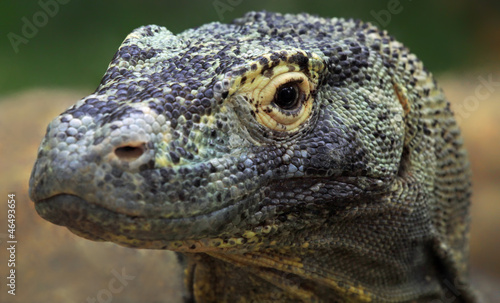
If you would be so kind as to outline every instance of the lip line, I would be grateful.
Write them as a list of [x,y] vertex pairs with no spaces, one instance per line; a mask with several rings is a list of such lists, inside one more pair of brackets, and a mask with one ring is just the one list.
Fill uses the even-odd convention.
[[[211,213],[194,217],[176,219],[133,217],[106,209],[97,205],[91,204],[76,195],[64,194],[59,194],[36,202],[35,207],[39,215],[46,220],[54,224],[65,227],[72,231],[77,230],[76,234],[88,239],[109,241],[119,243],[114,237],[124,237],[144,242],[157,241],[165,241],[194,240],[214,237],[217,235],[210,233],[224,228],[225,225],[219,223],[229,213],[236,215],[239,203]],[[187,237],[180,238],[171,234],[168,230],[175,231],[175,235],[180,235],[179,231],[197,221],[203,222],[199,227],[189,231]],[[161,227],[154,229],[159,232],[152,233],[148,226]]]
[[103,206],[89,201],[79,196],[74,194],[64,193],[59,193],[46,198],[35,201],[35,205],[39,205],[43,204],[47,205],[53,199],[59,196],[67,196],[77,198],[86,207],[95,208],[102,211],[108,212],[116,216],[124,216],[132,220],[138,219],[153,220],[162,220],[166,222],[173,223],[177,222],[180,223],[187,220],[192,220],[196,221],[198,218],[207,217],[207,216],[211,217],[216,216],[219,212],[224,211],[228,211],[232,208],[237,207],[245,201],[239,200],[236,204],[228,205],[224,208],[218,209],[208,213],[196,214],[198,215],[187,217],[174,218],[156,217],[147,217],[143,215],[132,215],[125,213],[120,212],[116,210],[110,209]]
[[[34,201],[35,205],[40,205],[40,203],[46,204],[50,203],[49,201],[59,196],[65,196],[77,198],[80,202],[84,202],[86,209],[89,207],[99,209],[110,213],[117,216],[121,215],[126,217],[132,220],[138,219],[153,220],[162,220],[175,224],[175,222],[181,223],[182,221],[191,220],[195,221],[200,218],[217,216],[218,213],[224,211],[231,211],[231,209],[239,206],[249,200],[240,200],[233,204],[229,204],[222,208],[217,209],[207,213],[201,213],[193,216],[185,217],[157,217],[148,216],[137,214],[130,214],[125,212],[121,212],[117,209],[111,209],[99,204],[92,201],[87,200],[76,194],[68,193],[60,192],[62,193],[55,194],[45,198]],[[272,183],[279,183],[280,179]]]

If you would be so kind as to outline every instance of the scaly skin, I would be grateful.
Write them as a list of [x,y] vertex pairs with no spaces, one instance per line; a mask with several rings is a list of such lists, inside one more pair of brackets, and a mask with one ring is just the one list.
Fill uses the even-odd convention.
[[445,96],[417,58],[385,32],[357,20],[325,19],[304,14],[250,13],[230,24],[211,23],[176,35],[159,26],[145,26],[134,31],[124,40],[95,93],[81,100],[52,121],[42,142],[30,182],[30,194],[39,215],[88,239],[110,241],[129,247],[176,250],[186,257],[187,300],[194,302],[442,302],[474,302],[467,277],[470,182],[469,166],[460,133]]

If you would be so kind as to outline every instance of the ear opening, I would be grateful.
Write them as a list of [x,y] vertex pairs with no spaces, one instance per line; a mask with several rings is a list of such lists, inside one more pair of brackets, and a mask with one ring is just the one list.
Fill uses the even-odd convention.
[[404,177],[407,173],[410,166],[410,155],[409,148],[406,146],[404,146],[402,152],[399,165],[398,172],[398,176],[400,177]]

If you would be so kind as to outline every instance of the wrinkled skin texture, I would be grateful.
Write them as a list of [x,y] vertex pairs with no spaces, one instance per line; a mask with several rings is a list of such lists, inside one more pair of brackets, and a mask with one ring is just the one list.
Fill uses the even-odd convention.
[[250,13],[230,24],[211,23],[176,35],[159,26],[144,26],[131,33],[122,43],[95,93],[81,100],[52,121],[43,140],[30,182],[30,194],[39,215],[88,239],[110,241],[129,247],[174,250],[185,256],[187,301],[195,302],[439,302],[455,296],[455,302],[473,302],[467,278],[470,182],[467,158],[457,126],[447,100],[421,62],[401,44],[375,27],[355,20],[325,19],[307,15],[283,15],[268,13]]

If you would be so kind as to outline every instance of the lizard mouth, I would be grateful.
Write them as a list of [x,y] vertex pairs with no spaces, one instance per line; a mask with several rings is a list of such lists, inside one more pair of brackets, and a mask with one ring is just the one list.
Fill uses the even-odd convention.
[[[60,194],[53,196],[35,202],[35,208],[38,214],[46,220],[54,224],[67,227],[72,232],[87,239],[97,241],[106,240],[103,234],[103,229],[116,230],[118,226],[115,226],[119,216],[126,217],[124,215],[112,212],[102,207],[92,204],[81,198],[75,195],[69,194]],[[131,216],[128,220],[134,220]]]
[[82,211],[82,204],[88,204],[85,200],[75,195],[67,194],[59,194],[54,196],[40,200],[35,202],[35,208],[39,215],[46,220],[57,225],[68,226],[74,222],[79,222],[84,215]]
[[140,216],[134,216],[110,210],[90,202],[76,195],[62,193],[35,202],[35,208],[38,214],[46,220],[54,224],[67,227],[73,233],[84,238],[95,241],[108,241],[129,247],[164,249],[175,250],[174,242],[185,241],[196,241],[200,239],[213,237],[220,233],[224,226],[216,223],[222,221],[220,216],[227,216],[236,209],[227,209],[223,212],[217,211],[213,213],[184,218],[148,218]]

